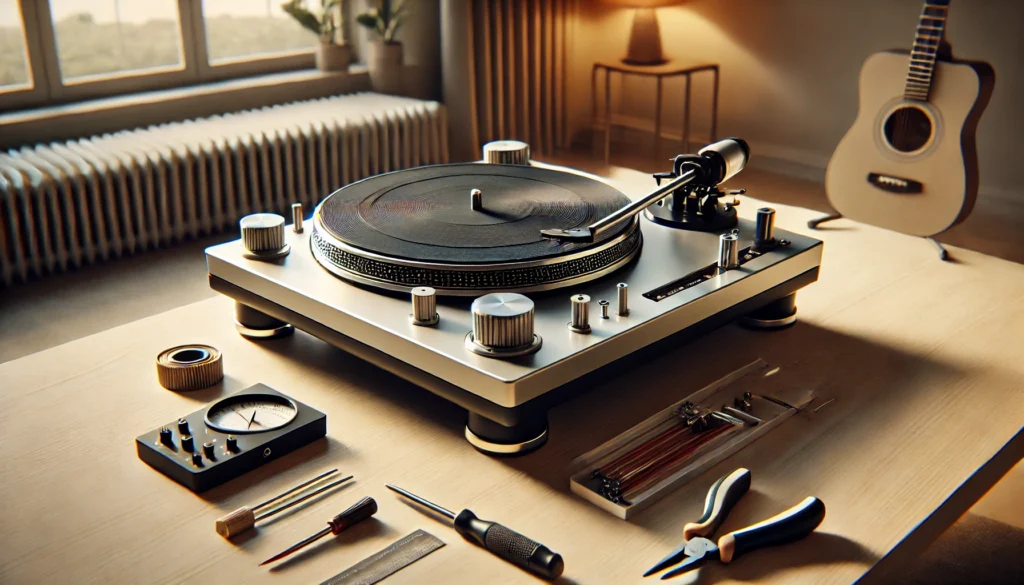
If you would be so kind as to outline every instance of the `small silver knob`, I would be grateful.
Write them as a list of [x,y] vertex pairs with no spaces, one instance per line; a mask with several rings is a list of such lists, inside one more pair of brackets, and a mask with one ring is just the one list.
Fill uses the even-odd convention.
[[581,333],[585,334],[590,332],[591,328],[589,324],[589,312],[590,296],[582,294],[577,294],[570,297],[571,305],[571,320],[569,324],[569,329],[577,333]]
[[301,233],[305,230],[303,224],[304,218],[304,213],[302,203],[294,203],[291,207],[293,226],[293,231],[296,233]]
[[625,283],[619,283],[617,286],[617,305],[616,314],[619,316],[629,316],[628,299],[628,285]]
[[599,305],[601,308],[601,319],[609,319],[609,307],[610,303],[606,300],[600,300]]
[[530,146],[524,142],[512,140],[491,141],[483,146],[483,161],[487,163],[498,164],[530,165]]
[[471,209],[475,211],[479,211],[483,208],[482,199],[482,190],[474,188],[470,192],[470,199]]
[[541,338],[534,334],[534,302],[524,295],[513,293],[492,293],[478,298],[470,305],[473,318],[473,331],[467,336],[466,343],[467,348],[476,353],[490,357],[513,357],[536,351],[541,345]]
[[439,317],[436,311],[436,290],[430,287],[417,287],[412,289],[411,296],[413,312],[409,317],[410,322],[415,325],[424,326],[431,326],[438,323]]
[[718,267],[720,271],[730,270],[738,267],[738,236],[732,232],[720,235],[720,243],[718,261]]
[[240,221],[241,234],[244,250],[243,254],[246,258],[255,259],[271,259],[283,257],[290,252],[290,247],[285,241],[285,219],[280,215],[269,213],[258,213],[245,216]]

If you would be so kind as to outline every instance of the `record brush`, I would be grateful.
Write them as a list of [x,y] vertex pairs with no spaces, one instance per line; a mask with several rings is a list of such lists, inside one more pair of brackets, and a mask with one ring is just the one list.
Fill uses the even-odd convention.
[[338,473],[338,469],[334,468],[309,480],[296,485],[291,488],[252,507],[243,506],[217,519],[215,523],[215,531],[227,539],[254,528],[256,522],[268,518],[333,488],[351,479],[351,475],[331,482],[315,490],[276,508],[261,513],[260,510],[332,475]]

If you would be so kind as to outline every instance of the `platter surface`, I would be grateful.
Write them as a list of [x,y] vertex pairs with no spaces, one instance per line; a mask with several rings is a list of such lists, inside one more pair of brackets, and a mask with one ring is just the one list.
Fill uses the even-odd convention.
[[[631,259],[640,250],[641,238],[637,220],[628,221],[589,243],[558,241],[542,237],[541,229],[584,227],[630,203],[627,197],[609,185],[582,175],[529,166],[470,163],[422,167],[375,176],[347,186],[326,197],[314,215],[313,253],[322,266],[345,279],[393,290],[408,290],[416,286],[432,286],[441,294],[471,294],[499,290],[542,290],[582,282],[606,274]],[[480,206],[471,206],[471,191],[480,191]]]

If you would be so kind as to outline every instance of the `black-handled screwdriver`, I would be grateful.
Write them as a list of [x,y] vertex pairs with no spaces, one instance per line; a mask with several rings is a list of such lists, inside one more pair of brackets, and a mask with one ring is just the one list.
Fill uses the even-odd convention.
[[500,524],[480,519],[468,509],[464,509],[457,515],[453,512],[394,485],[386,485],[389,489],[451,520],[454,528],[460,535],[502,558],[549,580],[557,579],[564,571],[564,562],[561,556],[542,545]]

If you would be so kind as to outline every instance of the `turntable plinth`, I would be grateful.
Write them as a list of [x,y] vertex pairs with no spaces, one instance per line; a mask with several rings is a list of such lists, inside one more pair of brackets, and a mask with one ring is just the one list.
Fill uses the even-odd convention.
[[[585,227],[629,202],[623,193],[596,178],[560,168],[479,163],[418,168],[379,176],[343,188],[326,198],[313,216],[314,229],[286,234],[293,253],[275,262],[245,259],[237,242],[207,249],[211,286],[247,306],[303,330],[452,401],[469,411],[466,438],[486,453],[513,454],[539,447],[547,438],[547,408],[580,389],[585,390],[608,375],[787,296],[817,279],[822,243],[778,228],[774,237],[788,242],[721,274],[707,272],[716,266],[720,233],[676,229],[639,216],[614,227],[591,242],[565,242],[542,237],[541,229]],[[535,305],[534,329],[538,343],[528,351],[484,351],[467,340],[474,327],[471,302],[486,293],[525,293]],[[587,295],[593,303],[617,300],[620,282],[629,286],[629,314],[589,319],[590,331],[584,335],[566,326],[571,320],[570,296]],[[410,323],[410,289],[426,285],[436,290],[438,323],[427,328]],[[755,223],[742,217],[737,225],[739,254],[753,246]],[[693,286],[677,287],[674,283],[696,273],[700,278]],[[474,209],[472,189],[480,189],[481,209]]]

